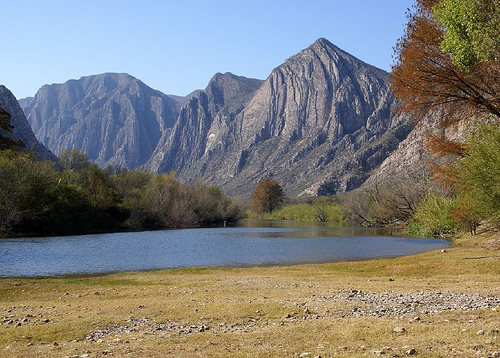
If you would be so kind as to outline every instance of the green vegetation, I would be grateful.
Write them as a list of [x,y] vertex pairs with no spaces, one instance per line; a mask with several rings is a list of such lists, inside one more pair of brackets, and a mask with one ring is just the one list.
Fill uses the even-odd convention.
[[473,130],[469,135],[465,152],[466,156],[458,161],[457,165],[457,169],[459,180],[458,184],[460,196],[465,204],[478,216],[482,219],[490,219],[500,224],[500,128],[496,122],[495,124],[481,125],[477,130]]
[[457,227],[457,223],[453,217],[452,213],[455,208],[455,200],[452,198],[432,193],[420,203],[410,221],[407,230],[411,234],[422,236],[442,236],[453,233]]
[[0,150],[7,149],[15,149],[24,147],[24,144],[20,141],[12,139],[4,135],[10,132],[13,128],[10,122],[11,117],[9,113],[4,110],[5,109],[0,108]]
[[238,216],[238,209],[217,187],[209,187],[201,183],[189,185],[181,183],[171,174],[149,174],[139,170],[113,170],[109,168],[104,170],[91,163],[85,155],[75,150],[62,153],[60,163],[61,169],[56,168],[54,163],[47,161],[38,161],[30,154],[24,154],[9,150],[2,150],[0,156],[0,235],[51,235],[130,230],[152,229],[214,225],[227,221],[235,221]]
[[497,0],[441,0],[435,8],[433,13],[438,22],[445,30],[441,44],[442,51],[452,53],[452,60],[453,64],[467,72],[480,62],[493,61],[499,61],[498,55],[500,48],[499,33],[500,35],[500,6]]
[[257,214],[252,211],[248,211],[248,216],[251,218],[266,220],[286,220],[312,222],[332,222],[341,223],[346,222],[347,218],[341,205],[325,198],[319,198],[312,202],[306,203],[287,204],[278,209],[271,212]]

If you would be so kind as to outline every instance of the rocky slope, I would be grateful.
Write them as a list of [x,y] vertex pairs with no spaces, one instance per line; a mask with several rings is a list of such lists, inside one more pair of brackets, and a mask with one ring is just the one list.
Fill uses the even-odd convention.
[[10,123],[13,127],[11,133],[3,133],[0,128],[0,133],[4,136],[23,141],[27,151],[33,151],[39,159],[56,161],[56,157],[39,142],[35,136],[17,100],[10,90],[0,84],[0,107],[2,108],[11,115]]
[[[171,136],[160,143],[146,168],[160,172],[176,170],[182,178],[189,180],[198,177],[220,186],[231,195],[248,194],[259,180],[265,177],[272,177],[282,183],[288,195],[323,195],[346,191],[360,186],[409,133],[412,127],[407,118],[394,115],[395,101],[390,89],[388,74],[355,58],[324,39],[319,39],[309,47],[277,67],[255,92],[249,91],[247,99],[238,103],[221,101],[214,103],[212,83],[182,110]],[[218,108],[215,112],[205,110],[212,107]]]
[[[228,73],[215,75],[204,90],[198,90],[185,97],[168,96],[151,89],[135,78],[124,74],[106,74],[86,77],[61,84],[42,87],[35,97],[22,102],[37,137],[56,153],[68,148],[80,149],[101,166],[112,164],[132,168],[142,166],[153,172],[176,171],[182,180],[191,181],[199,178],[211,184],[220,186],[227,194],[248,197],[259,180],[270,176],[282,184],[287,195],[322,195],[339,193],[359,187],[373,175],[382,175],[391,171],[378,169],[383,162],[386,169],[395,167],[390,154],[396,151],[405,153],[396,155],[396,168],[405,159],[403,154],[414,151],[411,140],[405,140],[413,128],[409,118],[395,114],[396,103],[390,88],[388,73],[367,64],[338,48],[325,39],[320,39],[273,70],[265,81],[241,77]],[[418,162],[420,153],[413,156]]]
[[112,165],[130,168],[139,167],[148,160],[162,135],[169,132],[175,123],[179,106],[176,101],[166,95],[147,86],[139,80],[127,74],[107,73],[68,81],[63,84],[44,85],[37,93],[33,99],[24,101],[26,116],[38,139],[56,154],[60,154],[63,150],[75,148],[87,154],[91,160],[102,166]]
[[225,147],[227,139],[224,135],[231,133],[233,129],[231,125],[234,121],[235,116],[240,113],[254,93],[261,86],[262,81],[234,75],[230,73],[222,74],[218,73],[210,81],[206,89],[195,94],[186,105],[182,107],[175,125],[171,132],[164,134],[147,166],[151,171],[160,172],[166,172],[174,170],[181,174],[185,179],[191,179],[197,177],[203,177],[205,170],[199,166],[207,159],[214,148]]

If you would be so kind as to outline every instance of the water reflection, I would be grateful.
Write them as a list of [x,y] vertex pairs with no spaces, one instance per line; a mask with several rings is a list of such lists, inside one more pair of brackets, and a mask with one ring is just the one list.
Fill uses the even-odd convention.
[[285,226],[263,227],[261,222],[243,223],[244,227],[192,229],[103,234],[61,237],[16,239],[0,240],[0,276],[48,276],[72,274],[87,274],[195,266],[244,266],[343,261],[413,254],[426,250],[448,247],[448,242],[441,240],[419,239],[409,239],[379,235],[371,229],[347,227],[309,226]]

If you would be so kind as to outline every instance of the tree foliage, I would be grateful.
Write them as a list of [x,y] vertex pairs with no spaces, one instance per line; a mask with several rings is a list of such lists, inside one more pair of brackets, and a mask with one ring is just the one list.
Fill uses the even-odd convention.
[[451,54],[453,64],[462,70],[468,72],[481,62],[498,62],[500,50],[500,4],[498,0],[441,0],[439,4],[434,8],[433,14],[437,21],[445,30],[442,40],[441,45],[443,52]]
[[495,124],[483,125],[471,132],[467,141],[466,154],[463,158],[458,161],[457,166],[459,194],[466,205],[474,216],[483,219],[489,218],[500,224],[500,128]]
[[[500,88],[500,68],[498,60],[488,60],[492,58],[498,59],[498,54],[487,56],[488,61],[478,61],[470,71],[463,71],[453,63],[452,53],[443,52],[442,42],[446,33],[453,37],[453,28],[449,29],[445,27],[447,23],[443,20],[443,27],[438,23],[433,12],[440,2],[437,0],[417,0],[415,11],[410,14],[406,31],[396,46],[396,62],[392,72],[393,87],[396,95],[402,102],[401,109],[406,112],[415,114],[417,118],[422,118],[423,114],[437,108],[444,110],[447,118],[440,124],[447,126],[458,121],[486,115],[493,115],[500,118],[500,99],[498,95]],[[446,13],[440,6],[437,11],[444,19]],[[493,35],[498,41],[498,31]],[[481,3],[486,2],[490,0],[481,0]]]
[[7,136],[3,133],[11,132],[12,128],[13,128],[10,122],[11,117],[10,114],[0,107],[0,150],[11,149],[18,149],[24,147],[24,145],[21,141],[13,139]]
[[187,227],[210,225],[237,220],[239,213],[238,209],[218,188],[199,183],[190,185],[182,183],[175,178],[173,174],[149,174],[139,170],[120,170],[116,175],[102,169],[89,161],[85,155],[76,151],[64,152],[61,159],[62,171],[56,168],[53,162],[35,160],[32,154],[23,154],[5,150],[0,152],[0,235],[10,235],[15,234],[36,235],[77,234],[83,233],[156,228]]
[[283,202],[285,197],[282,189],[279,183],[271,179],[267,178],[260,181],[252,195],[252,201],[251,208],[253,212],[260,213],[267,213],[271,212],[275,209],[280,207]]

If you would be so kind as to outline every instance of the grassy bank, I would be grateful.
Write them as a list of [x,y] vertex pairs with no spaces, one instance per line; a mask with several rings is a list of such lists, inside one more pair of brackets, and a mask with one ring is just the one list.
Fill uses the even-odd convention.
[[332,202],[325,199],[318,199],[311,203],[302,203],[288,204],[270,212],[258,213],[252,212],[251,210],[247,212],[247,216],[252,219],[269,220],[287,220],[294,221],[317,222],[343,223],[347,222],[347,217],[342,207],[337,203]]
[[[354,316],[353,312],[369,312],[376,308],[372,302],[356,300],[347,290],[358,290],[375,295],[390,291],[394,301],[398,300],[399,294],[430,295],[437,301],[443,292],[463,293],[473,297],[493,296],[500,300],[500,250],[493,248],[493,239],[498,238],[498,232],[474,237],[468,236],[455,240],[454,247],[443,252],[439,250],[406,257],[359,262],[260,268],[195,268],[97,276],[38,279],[0,279],[0,309],[3,319],[0,338],[0,356],[7,357],[88,355],[93,356],[251,357],[318,356],[373,356],[383,350],[387,356],[404,356],[408,350],[415,349],[419,357],[454,356],[486,356],[500,349],[499,325],[500,307],[495,311],[490,308],[421,313],[418,307],[406,313],[382,312],[381,317]],[[394,327],[404,327],[404,333],[394,332]],[[484,334],[476,335],[480,329]]]

